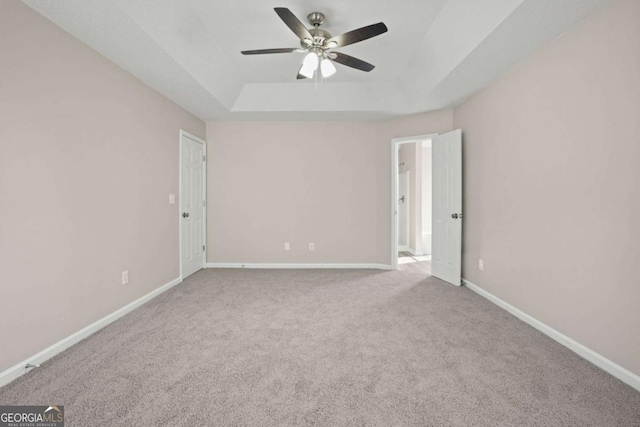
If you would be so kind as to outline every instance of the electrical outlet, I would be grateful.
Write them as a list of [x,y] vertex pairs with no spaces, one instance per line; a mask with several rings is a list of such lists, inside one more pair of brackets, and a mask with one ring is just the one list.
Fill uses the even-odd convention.
[[126,285],[129,281],[129,275],[128,270],[122,272],[122,285]]
[[315,249],[315,244],[313,243],[309,243],[309,251],[314,251]]
[[174,204],[176,203],[175,194],[169,194],[169,204]]
[[285,242],[284,245],[284,249],[285,251],[289,251],[290,249],[290,244],[289,242]]
[[479,258],[478,265],[479,270],[483,270],[484,268],[484,262],[481,258],[480,260]]

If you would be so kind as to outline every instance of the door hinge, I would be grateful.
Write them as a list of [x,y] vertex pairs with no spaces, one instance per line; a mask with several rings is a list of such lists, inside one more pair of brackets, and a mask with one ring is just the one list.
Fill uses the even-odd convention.
[[206,249],[205,245],[203,245],[203,251],[207,250]]
[[207,156],[203,155],[203,162],[206,161],[206,157]]

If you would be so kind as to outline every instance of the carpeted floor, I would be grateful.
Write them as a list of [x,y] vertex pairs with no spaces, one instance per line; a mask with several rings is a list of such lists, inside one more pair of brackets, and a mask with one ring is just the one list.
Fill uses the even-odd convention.
[[0,390],[0,404],[64,404],[68,427],[113,426],[339,425],[506,426],[640,426],[640,394],[466,288],[458,288],[426,276],[424,263],[411,263],[394,272],[365,270],[204,270],[184,282]]

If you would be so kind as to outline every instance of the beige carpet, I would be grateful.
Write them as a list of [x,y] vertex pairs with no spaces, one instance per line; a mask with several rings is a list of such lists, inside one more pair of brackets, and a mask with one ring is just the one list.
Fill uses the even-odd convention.
[[116,426],[339,425],[509,426],[640,426],[640,394],[474,293],[424,276],[424,264],[412,263],[395,272],[361,270],[205,270],[0,390],[0,404],[64,404],[68,426]]

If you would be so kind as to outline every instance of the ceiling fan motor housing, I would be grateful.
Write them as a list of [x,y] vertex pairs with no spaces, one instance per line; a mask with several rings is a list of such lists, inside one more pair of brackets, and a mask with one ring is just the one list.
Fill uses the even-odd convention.
[[304,39],[301,41],[301,45],[305,48],[314,47],[321,47],[319,48],[325,47],[325,42],[331,38],[331,34],[326,31],[319,28],[313,28],[309,30],[309,31],[313,38],[312,40]]
[[301,46],[306,49],[314,47],[319,48],[326,48],[329,46],[325,46],[326,41],[332,38],[332,35],[328,32],[318,27],[325,22],[325,15],[320,12],[313,12],[307,16],[308,21],[314,27],[308,30],[313,38],[311,39],[306,38],[301,40]]
[[317,27],[321,25],[325,22],[325,16],[323,13],[319,12],[311,12],[307,17],[308,22],[315,27]]

